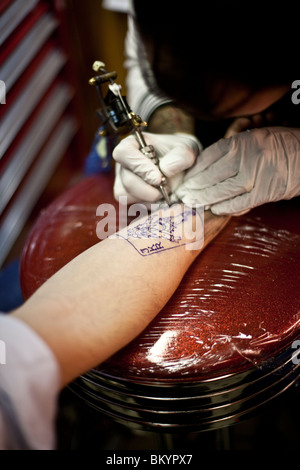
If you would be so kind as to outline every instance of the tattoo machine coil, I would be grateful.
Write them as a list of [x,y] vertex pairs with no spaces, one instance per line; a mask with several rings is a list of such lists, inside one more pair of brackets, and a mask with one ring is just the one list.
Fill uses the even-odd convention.
[[[147,145],[141,130],[142,127],[146,127],[147,123],[142,120],[139,116],[132,112],[127,102],[126,97],[121,95],[121,86],[114,81],[117,77],[117,72],[107,72],[104,63],[100,61],[95,61],[93,65],[93,69],[98,75],[90,79],[89,84],[96,87],[98,96],[100,103],[100,108],[97,113],[103,127],[102,135],[122,135],[131,132],[133,132],[139,144],[141,152],[147,157],[151,159],[159,167],[159,160],[152,145]],[[159,188],[167,204],[171,205],[170,199],[166,187],[167,181],[165,176],[162,172],[162,179]],[[108,91],[105,97],[103,97],[102,90],[102,85],[108,82]]]

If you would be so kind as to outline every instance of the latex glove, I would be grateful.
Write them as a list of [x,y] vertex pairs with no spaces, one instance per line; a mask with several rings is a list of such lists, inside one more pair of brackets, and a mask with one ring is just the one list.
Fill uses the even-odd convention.
[[203,151],[194,167],[186,173],[184,181],[176,191],[176,195],[184,203],[194,204],[198,203],[210,208],[214,214],[239,214],[252,208],[268,202],[291,198],[300,195],[300,130],[295,128],[269,127],[243,132],[217,142]]
[[155,202],[162,199],[162,195],[158,187],[161,182],[162,175],[161,170],[167,178],[169,192],[173,193],[183,180],[185,170],[193,165],[201,150],[201,145],[197,138],[191,135],[182,133],[170,134],[154,134],[145,132],[143,133],[146,143],[153,146],[159,159],[160,170],[154,163],[139,150],[139,145],[135,137],[131,135],[122,140],[115,148],[113,152],[113,157],[116,162],[116,172],[114,186],[114,195],[117,200],[121,196],[127,196],[128,203],[139,202]]

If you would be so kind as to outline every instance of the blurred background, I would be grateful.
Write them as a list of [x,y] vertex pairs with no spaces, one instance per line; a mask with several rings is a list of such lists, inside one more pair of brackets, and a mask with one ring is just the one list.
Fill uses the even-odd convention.
[[[1,98],[0,113],[0,309],[7,311],[20,302],[18,286],[14,284],[18,267],[18,260],[28,233],[39,212],[69,185],[83,176],[85,162],[92,146],[99,124],[96,114],[99,105],[96,90],[87,83],[93,74],[92,65],[95,60],[103,60],[108,70],[117,70],[119,80],[125,94],[124,41],[127,25],[127,0],[0,0],[0,68],[1,92],[5,91],[5,104]],[[10,299],[6,287],[6,282],[10,285]]]

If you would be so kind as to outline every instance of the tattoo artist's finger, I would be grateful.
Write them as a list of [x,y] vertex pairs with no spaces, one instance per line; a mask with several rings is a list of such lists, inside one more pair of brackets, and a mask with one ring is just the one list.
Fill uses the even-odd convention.
[[227,130],[225,134],[225,138],[227,138],[244,131],[248,129],[258,128],[263,127],[272,122],[273,114],[269,113],[265,115],[259,113],[248,117],[243,117],[235,119],[232,123]]
[[121,165],[117,163],[116,164],[116,169],[114,183],[113,189],[114,197],[118,202],[122,196],[127,198],[127,204],[131,204],[136,202],[140,200],[136,198],[135,198],[129,194],[128,193],[123,185],[120,172],[121,170]]
[[234,120],[228,128],[226,132],[224,137],[226,138],[230,137],[247,129],[253,127],[253,124],[250,118],[245,117],[241,117]]
[[201,190],[189,190],[185,192],[181,191],[180,189],[176,191],[176,195],[180,198],[183,203],[190,204],[196,204],[211,205],[223,202],[241,195],[246,193],[251,190],[241,182],[239,183],[235,177],[229,179],[214,186],[209,187]]
[[243,215],[251,210],[249,197],[250,196],[246,193],[232,199],[211,206],[211,211],[216,215],[231,215],[238,216]]
[[196,156],[192,149],[185,146],[179,146],[174,148],[161,158],[159,165],[161,170],[166,177],[171,177],[179,173],[184,171],[192,166],[195,162]]
[[128,170],[122,167],[120,174],[122,181],[123,186],[127,192],[133,198],[137,201],[142,201],[155,202],[161,199],[162,195],[159,189],[148,184],[141,178],[135,174]]
[[186,176],[184,180],[183,186],[185,190],[192,189],[197,189],[201,190],[218,184],[229,179],[230,178],[234,177],[238,174],[240,166],[240,155],[237,156],[235,152],[228,152],[228,154],[218,161],[214,163],[202,172],[198,173],[196,177],[190,177]]
[[224,138],[211,145],[201,152],[196,161],[193,167],[187,171],[186,175],[186,179],[196,176],[201,172],[220,159],[229,152],[230,149],[234,146],[234,142],[231,138],[227,139]]
[[161,181],[161,173],[156,165],[147,157],[139,150],[138,144],[136,140],[133,136],[129,136],[118,144],[113,151],[113,157],[115,161],[119,163],[125,168],[130,170],[139,176],[148,183],[152,185],[159,185]]

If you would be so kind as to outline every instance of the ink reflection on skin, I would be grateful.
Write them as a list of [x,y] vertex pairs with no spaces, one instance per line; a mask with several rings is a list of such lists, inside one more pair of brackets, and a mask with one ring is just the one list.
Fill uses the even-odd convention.
[[[172,210],[168,209],[162,209],[139,221],[133,221],[129,226],[122,230],[117,235],[118,238],[122,238],[129,242],[141,256],[146,256],[158,253],[178,247],[185,246],[200,240],[203,245],[203,218],[196,209],[189,207],[183,209],[180,205],[172,206]],[[196,231],[192,230],[193,219],[199,221],[196,224]],[[149,244],[149,240],[154,241]]]

